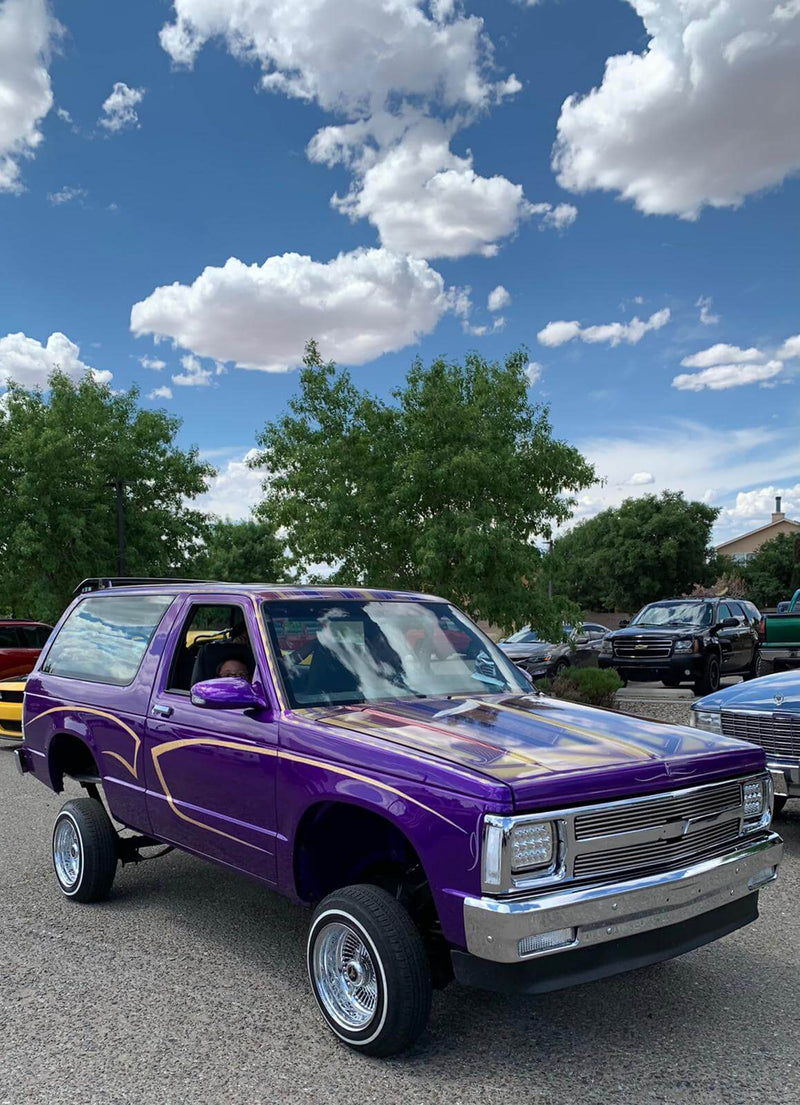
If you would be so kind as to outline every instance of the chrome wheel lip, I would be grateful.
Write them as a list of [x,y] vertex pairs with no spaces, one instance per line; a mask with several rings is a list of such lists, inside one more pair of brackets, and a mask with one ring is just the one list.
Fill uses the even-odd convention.
[[380,1004],[379,972],[371,950],[360,931],[341,917],[325,922],[314,934],[309,960],[309,968],[316,996],[327,1017],[338,1027],[348,1033],[360,1033],[369,1029],[376,1017]]
[[83,851],[81,838],[76,826],[71,818],[66,816],[61,816],[56,823],[53,835],[53,861],[57,877],[63,889],[68,892],[75,890],[81,879],[83,864]]

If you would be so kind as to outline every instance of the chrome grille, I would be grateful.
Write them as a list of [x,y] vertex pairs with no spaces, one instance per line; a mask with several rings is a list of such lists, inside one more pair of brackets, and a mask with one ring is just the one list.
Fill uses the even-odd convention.
[[674,866],[682,861],[697,858],[739,837],[740,819],[736,816],[731,819],[704,829],[700,829],[685,837],[670,841],[659,840],[622,848],[578,854],[575,859],[573,873],[576,878],[591,876],[595,877],[644,868]]
[[736,781],[700,789],[690,793],[663,798],[643,799],[636,803],[602,808],[578,814],[575,819],[575,838],[579,841],[647,828],[663,826],[670,822],[715,815],[729,809],[738,809],[742,800],[741,784]]
[[723,734],[757,744],[769,754],[783,759],[800,761],[800,714],[778,713],[749,713],[730,711],[722,711],[721,722]]
[[620,658],[633,659],[662,659],[671,656],[673,640],[669,637],[644,637],[640,638],[624,639],[614,643],[614,654]]

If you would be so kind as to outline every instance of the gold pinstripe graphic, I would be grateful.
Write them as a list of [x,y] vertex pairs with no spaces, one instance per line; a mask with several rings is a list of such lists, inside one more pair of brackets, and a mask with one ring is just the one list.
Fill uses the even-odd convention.
[[[642,754],[651,759],[658,758],[656,753],[647,750],[638,745],[632,744],[613,734],[603,734],[549,718],[535,711],[524,710],[510,705],[493,702],[486,702],[486,708],[509,712],[550,725],[581,736],[602,740],[610,739],[631,751]],[[456,698],[465,698],[469,696],[452,696]]]
[[111,721],[118,725],[134,739],[134,755],[132,763],[128,761],[119,753],[112,751],[101,750],[101,754],[117,759],[130,773],[134,778],[138,778],[138,757],[142,739],[122,720],[109,712],[94,708],[82,706],[71,705],[69,706],[59,706],[50,708],[30,719],[29,724],[51,714],[68,712],[85,713],[98,716]]

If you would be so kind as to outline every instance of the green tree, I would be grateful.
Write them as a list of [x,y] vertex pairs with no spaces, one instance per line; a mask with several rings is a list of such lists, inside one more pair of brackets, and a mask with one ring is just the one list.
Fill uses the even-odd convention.
[[700,502],[686,500],[681,492],[666,491],[659,497],[651,495],[628,499],[618,508],[610,508],[582,523],[556,541],[549,560],[556,590],[585,609],[635,611],[647,602],[682,595],[698,583],[711,583],[716,576],[716,567],[710,543],[711,532],[718,510]]
[[183,572],[206,533],[206,515],[188,507],[185,502],[205,490],[214,469],[198,460],[197,449],[181,450],[173,443],[181,422],[162,411],[140,410],[136,388],[120,395],[87,375],[77,383],[58,371],[51,376],[47,392],[10,383],[0,420],[0,606],[17,615],[52,620],[60,616],[76,584],[84,577],[117,573],[116,499],[113,481],[124,480],[125,493],[126,569],[128,574],[156,575]]
[[234,582],[277,582],[283,579],[285,573],[283,544],[277,539],[272,529],[263,523],[253,520],[235,521],[216,521],[211,525],[203,550],[197,555],[192,572],[204,578]]
[[301,574],[320,561],[335,565],[335,581],[431,591],[452,599],[475,615],[507,628],[531,621],[552,634],[561,617],[548,601],[536,542],[571,515],[573,493],[595,481],[594,470],[575,448],[553,438],[547,409],[529,403],[523,351],[511,354],[503,364],[489,363],[474,353],[462,365],[438,359],[428,366],[416,360],[404,386],[395,390],[389,404],[358,388],[348,373],[321,361],[314,343],[308,345],[298,393],[291,401],[289,413],[266,427],[258,439],[261,451],[254,463],[270,473],[257,515],[283,534],[296,568]]
[[762,545],[756,555],[742,568],[748,587],[748,597],[759,606],[769,607],[774,606],[780,601],[791,598],[795,591],[800,585],[800,535],[782,534]]

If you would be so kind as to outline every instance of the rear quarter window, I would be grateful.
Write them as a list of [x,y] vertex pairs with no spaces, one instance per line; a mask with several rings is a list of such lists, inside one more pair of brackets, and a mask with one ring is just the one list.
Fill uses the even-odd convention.
[[48,674],[119,686],[129,685],[135,678],[148,646],[161,619],[175,596],[154,595],[120,596],[87,598],[74,609],[62,626],[50,648],[40,670]]

